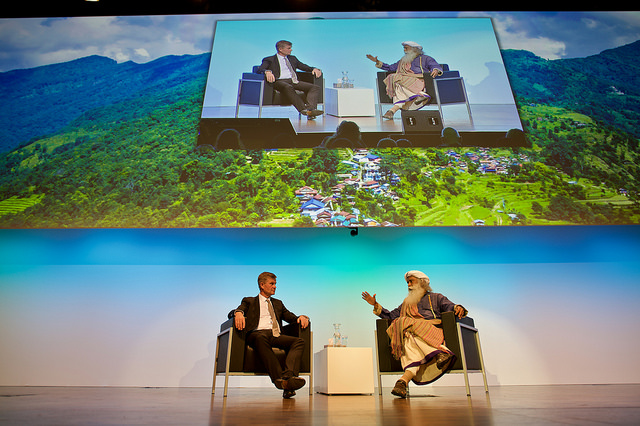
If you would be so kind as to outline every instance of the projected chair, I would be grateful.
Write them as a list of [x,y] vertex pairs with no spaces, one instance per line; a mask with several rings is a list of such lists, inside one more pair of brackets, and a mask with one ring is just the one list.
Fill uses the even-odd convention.
[[[214,361],[214,369],[212,387],[212,394],[215,394],[216,375],[225,375],[223,397],[227,396],[229,376],[254,376],[267,375],[266,369],[252,348],[245,343],[245,333],[237,330],[233,325],[234,319],[232,318],[221,324],[220,332],[217,336],[216,351]],[[301,337],[305,342],[305,347],[301,362],[300,374],[309,376],[308,386],[310,396],[313,390],[312,371],[312,338],[311,325],[303,329],[297,324],[289,324],[282,327],[283,334]],[[284,350],[277,348],[273,348],[284,369],[286,355]]]
[[[466,317],[458,320],[453,312],[444,312],[442,316],[442,324],[446,346],[456,355],[456,361],[449,373],[463,373],[467,395],[471,396],[468,373],[482,373],[483,377],[485,392],[489,392],[481,349],[478,330],[474,325],[473,318]],[[378,371],[377,375],[379,393],[382,394],[382,375],[399,375],[403,374],[401,363],[392,356],[390,346],[390,340],[386,332],[390,324],[388,319],[377,319],[376,324],[375,336]]]
[[[431,104],[437,104],[441,117],[443,117],[443,105],[465,104],[467,108],[470,123],[473,124],[473,119],[468,99],[463,77],[461,77],[459,71],[450,71],[448,64],[441,64],[443,70],[443,74],[434,78],[427,73],[424,74],[425,90],[432,98]],[[390,73],[383,71],[377,73],[377,80],[379,113],[382,117],[382,104],[392,104],[393,100],[387,95],[384,80]]]
[[[258,66],[254,66],[252,72],[248,73],[243,73],[242,77],[239,81],[235,117],[238,118],[240,105],[252,105],[258,107],[258,118],[261,118],[262,110],[263,106],[274,105],[286,106],[291,105],[278,90],[274,89],[273,84],[266,81],[264,74],[257,73]],[[311,83],[319,86],[321,90],[318,101],[319,104],[323,104],[324,92],[324,78],[321,76],[316,78],[312,73],[308,72],[296,71],[299,80]],[[300,95],[306,100],[304,92],[295,91]]]

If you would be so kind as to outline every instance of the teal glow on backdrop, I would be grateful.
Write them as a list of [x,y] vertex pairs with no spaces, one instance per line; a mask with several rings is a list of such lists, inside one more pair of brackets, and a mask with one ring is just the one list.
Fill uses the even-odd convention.
[[372,264],[425,263],[435,264],[478,263],[533,263],[623,261],[635,261],[639,232],[635,226],[559,226],[555,227],[494,227],[361,229],[358,236],[352,237],[349,229],[339,228],[285,229],[182,229],[4,230],[0,247],[3,263],[7,265],[36,264],[155,264],[220,265],[253,263],[252,259],[260,259],[261,264],[277,265],[288,264],[326,264],[364,267]]
[[[640,319],[636,306],[640,303],[640,228],[632,226],[603,227],[418,228],[389,230],[361,229],[355,238],[346,229],[184,230],[2,230],[0,244],[0,357],[0,384],[22,384],[47,385],[107,385],[208,386],[217,329],[244,296],[258,294],[256,276],[265,269],[278,275],[277,294],[292,311],[312,317],[315,351],[328,341],[337,322],[352,346],[373,346],[373,313],[360,296],[363,289],[377,294],[378,301],[390,310],[400,304],[407,290],[402,274],[410,269],[421,269],[431,277],[433,289],[466,306],[481,327],[485,355],[494,384],[585,383],[631,382],[640,380],[640,371],[626,368],[625,355],[640,350],[638,339],[629,339]],[[606,355],[616,367],[606,373],[589,368],[590,363]],[[594,333],[616,342],[616,352],[607,345],[594,344]],[[515,359],[529,363],[531,369],[516,368]],[[548,348],[553,347],[554,359],[548,357]]]

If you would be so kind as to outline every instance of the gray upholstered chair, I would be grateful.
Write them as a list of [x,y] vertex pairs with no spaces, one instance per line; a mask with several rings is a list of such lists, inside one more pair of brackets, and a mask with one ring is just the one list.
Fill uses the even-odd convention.
[[[292,105],[285,100],[280,92],[273,87],[273,84],[266,81],[264,74],[257,72],[258,66],[254,66],[252,72],[244,73],[239,81],[235,117],[238,118],[240,105],[252,105],[258,107],[258,118],[261,118],[262,110],[263,106],[274,105]],[[296,71],[299,80],[315,84],[321,88],[318,103],[323,105],[324,93],[324,76],[316,77],[310,72]],[[298,91],[299,95],[305,96],[303,92]]]
[[[434,78],[428,73],[424,73],[425,90],[432,98],[431,105],[437,105],[441,119],[443,116],[442,105],[465,104],[467,108],[470,123],[473,124],[473,119],[463,78],[459,71],[451,70],[448,64],[440,64],[443,68],[443,74]],[[379,71],[377,74],[377,87],[379,112],[382,117],[382,104],[392,104],[393,102],[386,92],[386,86],[383,81],[389,73],[385,71]]]
[[[456,361],[449,373],[462,373],[464,376],[467,395],[471,396],[468,373],[482,373],[485,391],[489,392],[487,383],[478,330],[475,326],[472,318],[466,317],[458,320],[453,312],[444,312],[442,316],[442,324],[446,346],[456,355]],[[403,371],[400,361],[395,359],[391,354],[390,341],[386,331],[390,324],[389,320],[379,318],[376,322],[375,336],[378,373],[377,372],[379,393],[382,394],[382,375],[402,375]]]
[[[217,337],[212,388],[212,394],[215,394],[216,375],[225,375],[223,397],[227,396],[229,376],[250,376],[267,375],[266,369],[251,347],[245,343],[245,332],[238,331],[233,325],[234,318],[231,318],[221,324]],[[301,337],[305,342],[305,348],[302,356],[300,374],[310,376],[307,385],[309,389],[309,394],[312,394],[313,387],[312,376],[312,338],[311,325],[303,329],[295,322],[282,327],[283,334]],[[283,367],[286,356],[285,350],[277,348],[273,348]]]

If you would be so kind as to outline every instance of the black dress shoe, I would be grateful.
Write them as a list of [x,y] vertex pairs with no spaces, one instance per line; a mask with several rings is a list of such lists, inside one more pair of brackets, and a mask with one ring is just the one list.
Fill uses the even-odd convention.
[[305,110],[301,111],[301,114],[307,116],[308,119],[314,119],[318,116],[324,114],[324,111],[315,109],[311,109],[313,110]]
[[293,377],[286,379],[282,380],[282,389],[284,390],[293,391],[297,390],[301,388],[305,385],[306,381],[304,379],[297,377]]
[[292,397],[296,395],[296,392],[293,390],[283,390],[283,398],[286,399],[292,398]]

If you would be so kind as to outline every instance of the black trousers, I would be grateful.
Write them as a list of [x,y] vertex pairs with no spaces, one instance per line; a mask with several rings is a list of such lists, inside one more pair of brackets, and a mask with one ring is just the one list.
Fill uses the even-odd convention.
[[[299,112],[305,110],[316,110],[320,93],[320,87],[314,84],[302,81],[295,83],[290,79],[278,79],[273,83],[275,89],[282,93],[285,99],[290,102]],[[303,91],[306,95],[306,104],[296,90]]]
[[[248,334],[246,341],[256,352],[267,370],[272,382],[274,382],[278,379],[288,379],[299,374],[302,356],[305,343],[302,338],[280,334],[278,337],[274,337],[271,330],[255,330]],[[272,348],[273,347],[282,348],[286,353],[285,369],[284,371]]]

